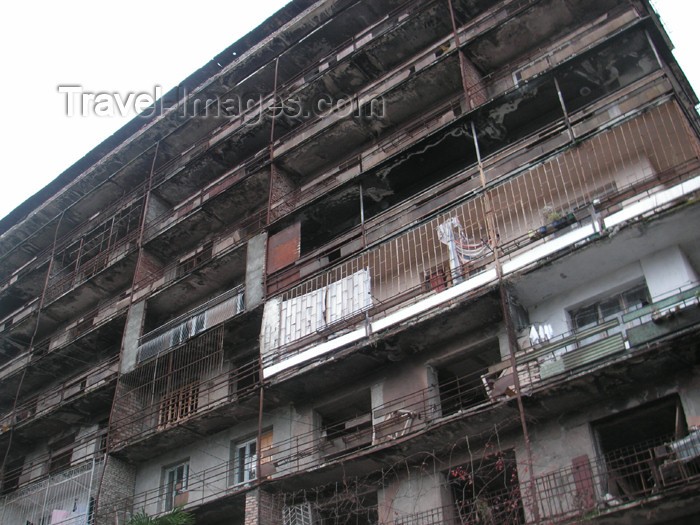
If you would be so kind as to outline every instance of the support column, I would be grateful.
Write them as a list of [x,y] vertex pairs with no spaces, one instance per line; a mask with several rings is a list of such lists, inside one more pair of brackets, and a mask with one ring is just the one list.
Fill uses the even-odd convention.
[[283,504],[279,496],[274,495],[260,488],[257,488],[246,493],[245,506],[245,525],[282,525],[283,522],[282,515]]

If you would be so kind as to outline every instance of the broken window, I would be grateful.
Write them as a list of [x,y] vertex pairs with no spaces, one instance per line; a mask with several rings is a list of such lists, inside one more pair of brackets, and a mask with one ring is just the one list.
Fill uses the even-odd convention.
[[59,439],[50,444],[49,475],[65,469],[71,466],[73,451],[73,446],[75,439],[74,434],[60,439]]
[[525,520],[519,486],[516,461],[514,450],[490,452],[480,459],[451,469],[448,474],[448,481],[451,489],[460,523],[473,523],[499,525],[507,525],[525,523]]
[[593,423],[592,425],[603,460],[605,469],[604,484],[601,489],[607,500],[627,501],[653,492],[660,482],[662,473],[658,467],[662,460],[659,447],[663,447],[664,443],[671,443],[687,435],[687,428],[683,409],[678,396],[672,396],[628,410]]
[[[232,483],[235,485],[245,483],[256,479],[257,457],[257,439],[254,438],[246,441],[237,443],[232,446],[231,459],[233,466],[232,472],[233,476]],[[270,463],[272,459],[273,434],[271,430],[262,434],[260,438],[261,460],[261,466]]]
[[174,465],[163,469],[163,511],[169,511],[175,508],[183,505],[187,503],[187,490],[189,471],[189,459]]
[[497,340],[471,349],[458,358],[449,362],[440,364],[435,366],[439,389],[442,417],[475,407],[490,400],[482,376],[489,366],[500,361],[500,352]]
[[370,389],[366,389],[338,399],[315,410],[321,417],[321,447],[326,455],[344,453],[372,442],[372,410]]

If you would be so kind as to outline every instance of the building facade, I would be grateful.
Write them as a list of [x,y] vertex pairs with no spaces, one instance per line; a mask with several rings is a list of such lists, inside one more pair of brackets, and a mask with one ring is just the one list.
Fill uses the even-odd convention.
[[695,523],[700,512],[700,372],[698,359],[700,238],[700,128],[695,95],[671,54],[672,45],[648,0],[294,0],[159,101],[151,114],[137,118],[0,222],[0,383],[1,523],[9,525],[126,524],[136,512],[157,516],[183,506],[199,525],[404,524]]

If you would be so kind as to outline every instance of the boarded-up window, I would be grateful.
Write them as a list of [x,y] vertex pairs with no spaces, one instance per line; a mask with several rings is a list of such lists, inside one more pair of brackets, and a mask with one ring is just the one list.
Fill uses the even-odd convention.
[[268,249],[267,272],[269,274],[273,273],[295,262],[300,256],[300,243],[301,227],[299,222],[297,222],[277,233],[270,236],[268,242]]

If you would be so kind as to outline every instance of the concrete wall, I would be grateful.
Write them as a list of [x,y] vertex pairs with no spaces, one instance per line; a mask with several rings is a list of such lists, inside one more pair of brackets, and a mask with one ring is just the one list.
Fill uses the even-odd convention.
[[[441,509],[452,504],[452,498],[446,483],[446,476],[440,472],[431,472],[427,473],[419,470],[414,470],[400,475],[399,479],[391,482],[378,491],[378,504],[379,522],[384,524],[401,523],[405,521],[412,522],[409,517],[425,512],[433,512],[437,509]],[[436,521],[425,520],[431,523]],[[422,523],[419,519],[417,522]]]
[[245,295],[246,309],[250,310],[262,303],[265,295],[263,284],[264,279],[267,241],[267,233],[263,232],[249,240],[248,244],[246,270],[245,283]]
[[[167,468],[189,460],[188,493],[188,502],[193,503],[221,497],[232,485],[230,460],[233,446],[256,438],[258,427],[256,418],[208,437],[186,445],[175,447],[170,451],[138,466],[136,472],[134,506],[138,509],[144,508],[149,515],[162,511],[162,492],[160,488],[163,482],[163,470]],[[279,442],[288,440],[293,411],[287,407],[275,411],[263,418],[263,429],[271,429],[273,433],[273,447]]]
[[635,262],[610,273],[603,275],[598,279],[587,283],[565,293],[557,295],[537,305],[532,305],[528,308],[531,324],[546,323],[551,324],[555,335],[566,332],[571,329],[568,311],[573,308],[584,305],[584,304],[625,290],[644,279],[644,274],[639,263]]
[[136,364],[139,344],[145,313],[145,300],[140,302],[132,304],[127,316],[127,321],[122,344],[121,374],[127,373],[133,370]]
[[537,305],[529,305],[528,310],[531,324],[550,323],[555,334],[561,334],[571,329],[568,311],[582,305],[626,290],[640,282],[646,282],[648,289],[653,300],[698,282],[698,276],[684,252],[677,246],[671,246],[639,261],[632,263],[567,292],[555,296]]
[[652,299],[655,300],[689,285],[698,283],[698,275],[685,254],[679,246],[672,246],[642,259],[641,263]]
[[422,391],[430,387],[428,369],[423,363],[409,363],[396,370],[392,375],[386,377],[372,385],[371,392],[373,411],[374,443],[391,439],[393,435],[399,437],[406,432],[423,424],[422,415],[429,412],[430,398],[423,395]]

